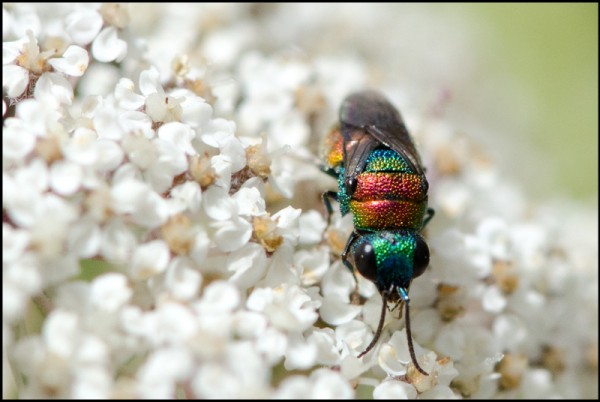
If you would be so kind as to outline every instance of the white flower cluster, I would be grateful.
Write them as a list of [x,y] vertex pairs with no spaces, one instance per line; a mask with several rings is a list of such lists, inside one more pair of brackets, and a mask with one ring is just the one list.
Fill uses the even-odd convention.
[[[315,145],[334,120],[342,97],[370,83],[366,61],[340,56],[310,58],[294,51],[265,55],[257,44],[264,34],[253,21],[258,13],[272,25],[280,16],[256,5],[151,5],[135,18],[128,4],[3,5],[3,397],[29,398],[396,398],[587,397],[596,392],[598,332],[597,213],[571,204],[531,205],[478,149],[437,116],[407,115],[428,169],[431,203],[438,211],[426,233],[433,254],[429,270],[411,285],[413,335],[417,356],[428,377],[416,371],[409,356],[404,321],[389,313],[379,345],[362,359],[356,357],[370,342],[378,322],[381,300],[373,284],[359,277],[358,289],[364,304],[356,303],[354,278],[338,258],[352,227],[351,219],[335,214],[329,228],[321,212],[320,193],[336,185],[317,169]],[[400,92],[393,87],[385,90],[396,101]]]

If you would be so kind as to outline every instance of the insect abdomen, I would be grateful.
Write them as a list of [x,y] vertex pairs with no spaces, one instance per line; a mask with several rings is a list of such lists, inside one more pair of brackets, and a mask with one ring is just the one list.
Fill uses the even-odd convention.
[[384,148],[373,151],[369,157],[364,171],[356,177],[356,187],[351,197],[348,201],[348,208],[353,214],[355,228],[368,230],[421,229],[423,219],[427,206],[427,184],[425,176],[412,173],[402,157],[392,150]]

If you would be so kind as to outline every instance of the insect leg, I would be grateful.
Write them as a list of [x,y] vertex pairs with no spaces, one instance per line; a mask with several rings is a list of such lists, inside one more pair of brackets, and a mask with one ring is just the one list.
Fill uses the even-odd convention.
[[423,223],[422,227],[425,227],[433,217],[435,215],[435,211],[433,208],[429,207],[428,207],[426,211],[426,215],[423,221]]
[[331,176],[337,180],[339,176],[339,174],[335,169],[323,166],[321,166],[320,169],[325,173]]
[[354,268],[348,259],[348,254],[350,250],[350,248],[353,242],[357,239],[358,235],[355,231],[353,231],[350,236],[347,242],[341,255],[344,264],[352,273],[355,279],[356,284],[357,282]]
[[338,199],[337,193],[334,191],[327,191],[322,194],[322,196],[323,202],[326,208],[327,212],[327,220],[328,226],[330,225],[331,221],[331,215],[333,212],[333,210],[330,199],[334,199],[336,202]]
[[352,294],[351,298],[352,304],[360,304],[360,296],[358,292],[358,280],[356,275],[356,271],[348,259],[348,253],[350,252],[350,248],[353,242],[357,239],[359,235],[354,231],[351,234],[341,255],[342,261],[346,267],[350,270],[354,279],[355,284],[355,288]]

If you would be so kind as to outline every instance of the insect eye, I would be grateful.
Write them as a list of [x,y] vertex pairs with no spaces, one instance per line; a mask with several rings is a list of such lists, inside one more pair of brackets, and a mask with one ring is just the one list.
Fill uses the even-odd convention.
[[430,255],[429,249],[425,241],[421,236],[416,236],[416,247],[414,252],[413,267],[413,273],[412,277],[414,278],[418,277],[423,274],[429,263]]
[[362,276],[372,281],[376,280],[377,274],[377,264],[376,260],[375,251],[373,247],[370,242],[364,240],[357,248],[354,253],[354,259],[356,267]]

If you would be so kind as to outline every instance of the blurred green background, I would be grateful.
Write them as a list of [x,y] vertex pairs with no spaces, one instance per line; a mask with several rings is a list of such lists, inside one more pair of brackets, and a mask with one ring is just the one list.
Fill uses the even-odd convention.
[[[528,116],[529,129],[524,138],[550,165],[549,173],[557,176],[533,191],[538,194],[557,193],[587,200],[597,200],[598,190],[598,3],[556,3],[552,4],[459,4],[447,5],[456,11],[456,7],[486,27],[489,33],[490,45],[483,50],[486,66],[491,75],[508,75],[522,85],[535,104],[534,116]],[[532,180],[545,172],[529,172],[525,176]],[[527,165],[519,165],[518,169],[528,169]],[[519,113],[527,114],[531,110],[523,110]],[[555,185],[559,188],[544,188]]]

